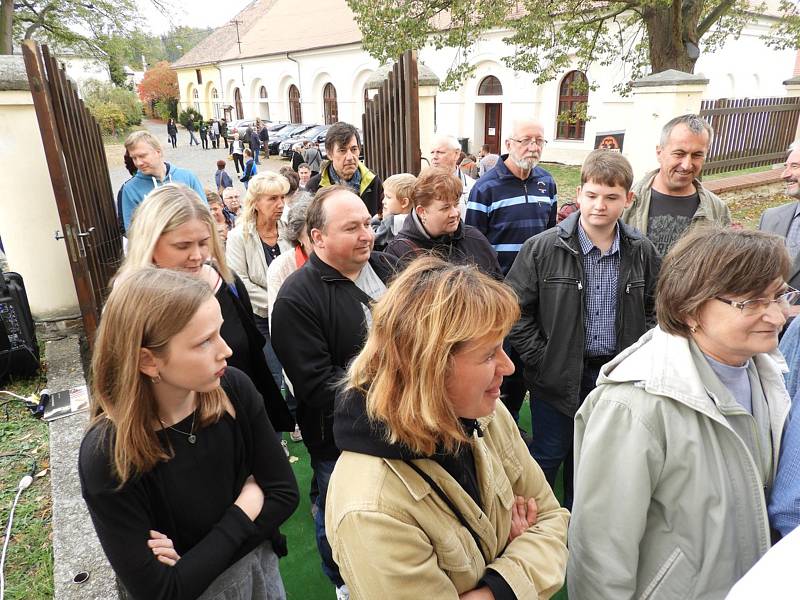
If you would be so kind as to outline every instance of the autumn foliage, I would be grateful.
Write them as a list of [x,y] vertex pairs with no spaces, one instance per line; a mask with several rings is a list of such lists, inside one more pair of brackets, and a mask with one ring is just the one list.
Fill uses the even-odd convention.
[[179,97],[179,92],[177,76],[176,72],[171,69],[167,61],[161,61],[145,72],[142,82],[138,86],[138,94],[143,103],[150,105],[158,101],[164,101],[177,100]]

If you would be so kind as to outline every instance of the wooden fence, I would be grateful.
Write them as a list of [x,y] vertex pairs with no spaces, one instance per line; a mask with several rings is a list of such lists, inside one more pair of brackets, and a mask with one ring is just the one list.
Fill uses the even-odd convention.
[[418,175],[421,168],[421,158],[419,120],[419,90],[417,57],[415,51],[406,51],[394,66],[375,97],[366,101],[363,122],[365,165],[384,179],[391,175],[404,172]]
[[704,175],[753,167],[763,166],[781,162],[785,159],[788,146],[794,141],[800,116],[800,97],[774,97],[770,98],[718,99],[702,101],[700,115],[710,123],[714,131],[714,137],[703,170]]
[[59,238],[65,240],[87,339],[91,348],[102,307],[109,292],[109,282],[122,260],[122,241],[100,128],[78,95],[77,90],[46,45],[41,47],[30,40],[23,42],[23,55],[44,149],[62,228]]

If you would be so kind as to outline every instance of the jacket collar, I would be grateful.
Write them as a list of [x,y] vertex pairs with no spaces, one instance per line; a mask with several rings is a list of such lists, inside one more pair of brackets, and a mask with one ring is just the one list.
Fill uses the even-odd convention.
[[427,246],[432,246],[438,244],[448,244],[463,239],[464,235],[464,223],[460,219],[456,231],[451,234],[445,234],[435,238],[431,237],[420,220],[415,210],[412,210],[409,216],[405,220],[401,232],[409,238],[422,243]]
[[[578,232],[578,225],[580,217],[580,211],[576,211],[560,222],[557,226],[558,236],[563,239],[566,240],[575,236],[577,240]],[[617,221],[621,244],[624,238],[630,240],[640,240],[644,237],[639,230],[624,223],[620,220]]]
[[[358,164],[358,169],[361,176],[361,180],[359,194],[363,194],[365,190],[369,187],[375,178],[375,174],[370,171],[360,160]],[[333,168],[331,160],[326,160],[321,163],[320,170],[320,187],[326,187],[334,184],[333,183],[329,174],[328,168]]]
[[[352,283],[352,281],[343,275],[337,270],[322,260],[316,253],[312,253],[308,259],[308,266],[318,271],[320,278],[324,281],[329,283],[338,282],[347,282]],[[372,251],[368,261],[379,278],[385,283],[393,273],[391,264],[385,260],[386,255],[380,252]]]

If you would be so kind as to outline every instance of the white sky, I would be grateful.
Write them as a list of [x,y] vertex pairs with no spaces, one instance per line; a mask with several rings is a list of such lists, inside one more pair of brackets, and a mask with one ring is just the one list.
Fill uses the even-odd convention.
[[175,26],[206,27],[216,28],[228,21],[252,0],[193,0],[169,0],[173,7],[173,11],[168,19],[156,10],[148,0],[137,0],[144,21],[143,28],[147,33],[158,35],[165,33],[170,27],[170,19]]

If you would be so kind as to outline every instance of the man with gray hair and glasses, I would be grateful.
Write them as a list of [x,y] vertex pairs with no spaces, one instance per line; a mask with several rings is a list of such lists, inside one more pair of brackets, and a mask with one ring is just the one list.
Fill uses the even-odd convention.
[[638,229],[652,241],[662,257],[691,225],[704,222],[727,226],[731,223],[730,211],[725,203],[717,196],[703,187],[698,178],[702,170],[713,136],[713,128],[702,118],[691,113],[673,118],[662,129],[660,141],[656,148],[659,169],[648,173],[633,186],[634,202],[623,214],[622,221]]
[[781,175],[786,185],[785,194],[793,199],[792,202],[768,209],[762,214],[758,228],[784,237],[787,249],[793,262],[788,281],[789,285],[796,289],[800,286],[800,143],[796,140],[790,147],[783,171]]
[[461,171],[459,167],[459,158],[461,154],[461,146],[458,140],[454,136],[446,135],[439,135],[434,138],[431,147],[431,166],[443,168],[447,169],[462,181],[462,191],[459,203],[460,205],[461,218],[463,219],[465,215],[467,202],[470,192],[475,183],[475,180]]

